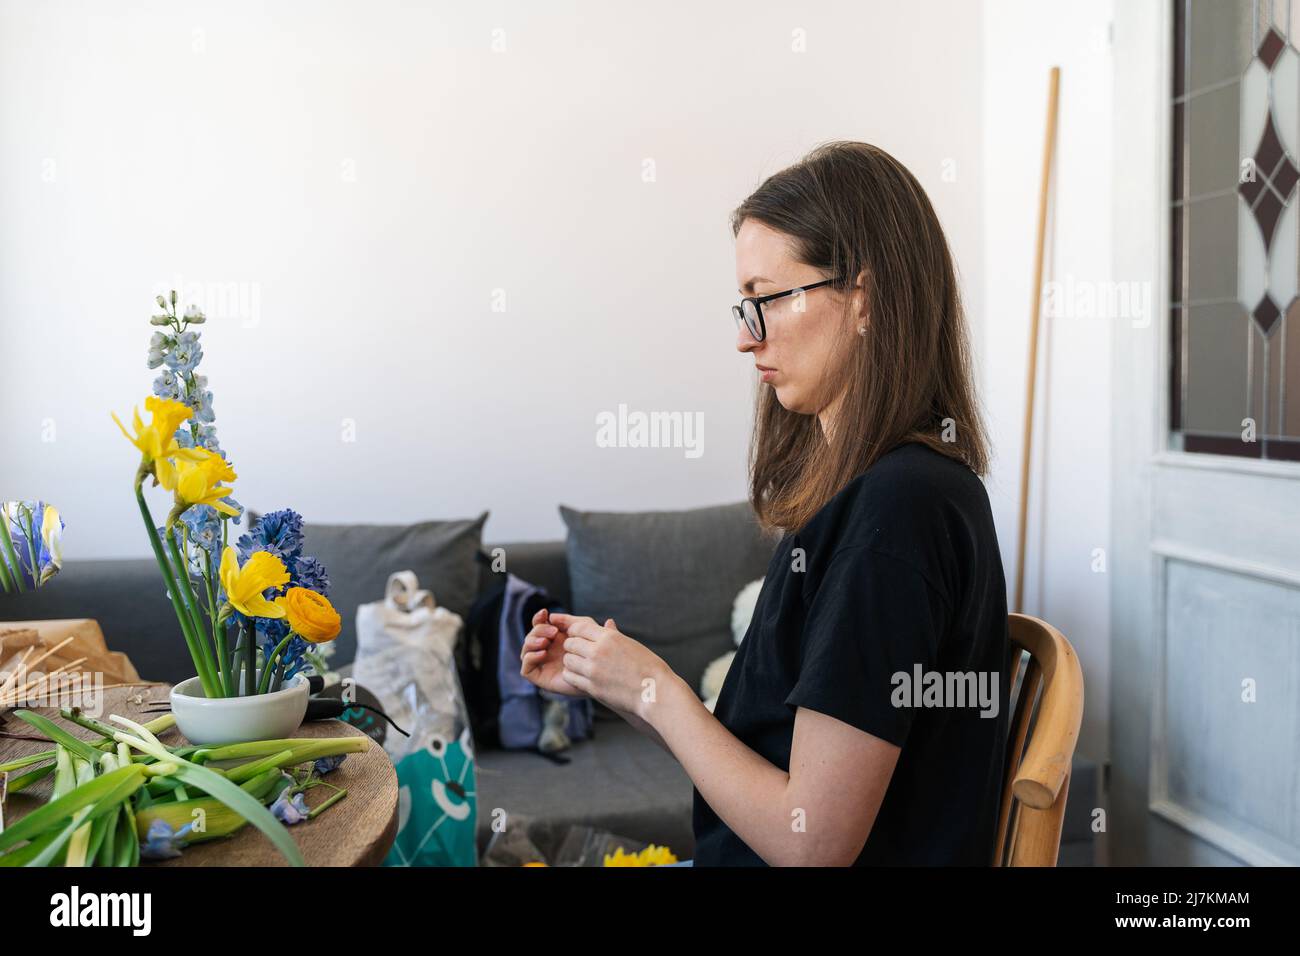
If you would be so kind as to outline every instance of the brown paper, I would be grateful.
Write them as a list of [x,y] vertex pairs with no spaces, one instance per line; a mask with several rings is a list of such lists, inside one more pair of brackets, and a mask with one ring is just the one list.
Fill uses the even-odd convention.
[[47,674],[82,657],[86,659],[67,672],[102,674],[104,684],[134,682],[140,680],[139,674],[126,654],[109,650],[97,621],[90,619],[63,619],[42,621],[0,622],[0,670],[10,670],[17,665],[23,652],[29,647],[34,648],[27,658],[27,667],[48,650],[71,638],[68,643],[36,665],[35,669]]

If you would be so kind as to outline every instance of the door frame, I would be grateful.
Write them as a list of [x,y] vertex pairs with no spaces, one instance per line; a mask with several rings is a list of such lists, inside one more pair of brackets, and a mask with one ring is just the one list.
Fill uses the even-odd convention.
[[1145,329],[1120,321],[1114,327],[1111,367],[1113,388],[1112,454],[1110,766],[1107,854],[1114,864],[1294,864],[1199,812],[1172,801],[1166,788],[1165,683],[1167,638],[1165,596],[1171,561],[1300,588],[1300,561],[1291,566],[1268,540],[1259,555],[1252,547],[1236,553],[1163,536],[1157,525],[1160,509],[1176,504],[1170,481],[1202,490],[1226,478],[1276,494],[1279,481],[1300,486],[1300,464],[1173,451],[1169,443],[1170,261],[1169,248],[1173,2],[1167,0],[1115,4],[1113,169],[1113,276],[1150,278],[1154,314]]

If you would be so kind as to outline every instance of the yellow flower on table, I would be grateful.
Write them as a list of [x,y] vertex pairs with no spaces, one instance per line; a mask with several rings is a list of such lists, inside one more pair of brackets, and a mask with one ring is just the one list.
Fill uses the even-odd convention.
[[622,847],[617,847],[614,854],[605,854],[604,859],[604,867],[640,867],[670,864],[678,862],[677,858],[668,847],[651,844],[637,853],[630,854],[625,852]]
[[221,482],[232,482],[238,477],[227,461],[220,455],[205,449],[193,449],[202,455],[195,460],[180,460],[168,473],[159,472],[159,481],[166,489],[175,492],[175,504],[170,521],[191,506],[202,504],[209,505],[224,514],[234,516],[240,514],[237,509],[220,500],[233,492],[233,488],[225,486]]
[[253,552],[244,565],[240,568],[235,548],[228,545],[223,551],[219,572],[221,583],[226,595],[226,602],[245,616],[280,619],[286,616],[285,609],[262,596],[269,587],[279,589],[288,583],[290,575],[282,560],[277,556],[265,551]]
[[292,587],[282,596],[277,597],[274,603],[284,609],[291,631],[313,644],[327,643],[337,637],[341,629],[341,618],[326,597],[307,588]]

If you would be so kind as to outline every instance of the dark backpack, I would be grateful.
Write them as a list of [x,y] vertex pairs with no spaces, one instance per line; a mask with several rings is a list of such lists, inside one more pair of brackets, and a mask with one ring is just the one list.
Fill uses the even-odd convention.
[[[538,587],[518,607],[519,621],[502,621],[509,573],[491,572],[491,583],[470,608],[463,636],[456,649],[456,663],[465,698],[476,748],[482,750],[505,747],[529,749],[540,735],[543,718],[544,702],[540,691],[528,686],[524,695],[517,686],[504,702],[501,690],[503,652],[510,655],[512,672],[518,668],[517,658],[523,635],[530,631],[532,617],[543,607],[556,612],[567,610]],[[594,734],[592,701],[583,698],[568,700],[567,735],[572,742],[587,739]],[[557,762],[567,762],[568,758],[561,753],[542,754]],[[490,566],[490,558],[480,551],[478,561]],[[509,724],[503,728],[501,724],[503,712]],[[516,578],[516,587],[523,583]]]

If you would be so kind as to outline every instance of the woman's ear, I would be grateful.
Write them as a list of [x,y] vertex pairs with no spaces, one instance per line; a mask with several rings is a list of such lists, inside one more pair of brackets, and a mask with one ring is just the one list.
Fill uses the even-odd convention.
[[851,290],[851,294],[853,298],[853,312],[857,317],[857,333],[862,336],[866,336],[870,322],[870,305],[867,278],[867,274],[864,270],[859,273]]

